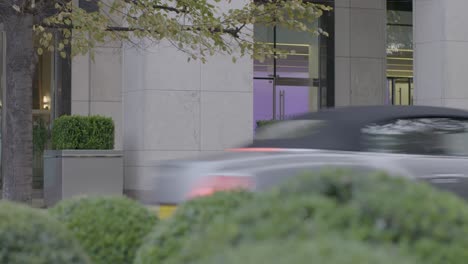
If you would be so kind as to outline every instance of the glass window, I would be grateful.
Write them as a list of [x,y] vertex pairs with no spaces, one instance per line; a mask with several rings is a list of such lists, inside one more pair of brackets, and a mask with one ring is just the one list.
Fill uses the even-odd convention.
[[43,55],[39,56],[34,76],[33,89],[33,109],[36,114],[50,115],[51,105],[51,100],[53,88],[54,68],[54,53],[45,51]]
[[[33,189],[41,189],[43,186],[43,152],[44,148],[47,148],[47,144],[42,146],[42,142],[47,143],[49,130],[52,120],[54,104],[53,106],[54,91],[56,83],[55,66],[56,53],[52,51],[44,51],[43,55],[38,56],[38,60],[35,69],[33,80],[33,100],[32,104],[33,134]],[[37,39],[35,39],[35,45],[38,47]],[[44,136],[47,138],[40,138]]]
[[418,119],[402,119],[380,124],[372,124],[362,129],[364,150],[375,152],[398,153],[411,154],[434,155],[468,156],[468,120],[461,120],[446,118],[422,118]]
[[322,126],[324,121],[320,120],[286,120],[284,121],[277,121],[264,127],[260,127],[257,132],[255,136],[255,140],[266,140],[283,139],[300,138],[312,134],[316,131]]
[[[289,54],[286,58],[268,58],[263,61],[255,60],[254,65],[254,129],[256,121],[267,120],[284,120],[308,112],[316,111],[321,108],[332,107],[334,103],[334,66],[329,62],[334,60],[334,29],[333,25],[334,17],[333,12],[327,12],[314,22],[303,21],[310,27],[315,28],[319,27],[325,30],[329,35],[329,37],[293,31],[285,27],[272,27],[259,24],[254,24],[254,40],[258,43],[263,43],[273,46]],[[315,0],[311,2],[324,3],[333,7],[334,1],[325,1]]]
[[387,6],[387,63],[387,70],[388,88],[387,103],[395,105],[413,105],[413,95],[414,91],[413,82],[413,24],[412,0],[403,0],[401,1],[390,2]]

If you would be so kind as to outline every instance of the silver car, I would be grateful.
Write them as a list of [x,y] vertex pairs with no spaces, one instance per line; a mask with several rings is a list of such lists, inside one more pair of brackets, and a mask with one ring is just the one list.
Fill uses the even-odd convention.
[[439,188],[453,192],[468,199],[468,112],[455,109],[419,106],[367,106],[330,109],[308,114],[287,120],[279,121],[258,129],[253,143],[242,148],[226,150],[225,153],[184,160],[177,160],[160,163],[157,167],[154,200],[166,214],[170,214],[177,204],[197,196],[209,195],[217,191],[238,188],[244,188],[254,191],[261,191],[272,187],[305,171],[318,171],[327,168],[345,168],[364,172],[383,171],[392,174],[430,182]]

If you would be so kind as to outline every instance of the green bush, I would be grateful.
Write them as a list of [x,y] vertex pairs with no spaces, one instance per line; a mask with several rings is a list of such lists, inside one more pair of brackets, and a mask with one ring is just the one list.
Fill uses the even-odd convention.
[[416,264],[418,261],[393,249],[379,248],[368,245],[358,241],[346,240],[334,236],[312,240],[288,240],[290,241],[278,240],[243,244],[236,248],[229,249],[208,257],[197,264],[257,264],[261,263],[278,264],[308,264],[313,263],[320,264],[324,263],[329,264],[362,264],[366,263],[373,264]]
[[52,144],[55,149],[113,149],[114,145],[114,124],[111,118],[99,116],[61,116],[55,120],[52,130]]
[[330,199],[318,196],[308,195],[301,196],[284,199],[274,194],[269,193],[256,196],[252,201],[239,208],[227,217],[215,219],[212,223],[211,227],[204,233],[200,233],[187,238],[179,254],[167,260],[165,264],[191,264],[222,251],[239,246],[243,244],[248,244],[275,239],[308,239],[312,237],[312,232],[315,228],[314,223],[315,218],[322,217],[330,219],[338,212],[336,203]]
[[181,254],[169,264],[188,264],[220,251],[243,244],[282,238],[298,239],[314,237],[332,232],[337,232],[350,239],[365,241],[373,244],[392,245],[415,255],[424,263],[439,264],[439,263],[454,264],[465,263],[468,257],[468,207],[464,201],[449,193],[439,191],[426,184],[418,183],[399,177],[391,177],[383,174],[361,175],[343,171],[337,171],[329,173],[307,174],[297,178],[277,189],[261,195],[248,205],[242,207],[229,218],[224,221],[217,221],[207,233],[190,239]]
[[37,153],[42,153],[44,150],[46,146],[48,139],[48,132],[47,127],[43,119],[39,118],[33,125],[33,151]]
[[146,239],[142,246],[138,251],[135,261],[136,264],[144,264],[149,263],[153,264],[164,263],[173,256],[177,256],[187,238],[201,232],[204,232],[211,224],[216,217],[225,217],[226,215],[251,199],[253,195],[245,191],[234,191],[230,192],[218,192],[211,196],[198,198],[187,202],[183,204],[178,208],[173,216],[165,222],[157,225],[153,231]]
[[38,264],[86,264],[90,263],[87,257],[77,242],[60,223],[45,213],[35,209],[29,208],[24,206],[2,201],[0,205],[0,263],[17,264],[31,263]]
[[121,197],[93,197],[89,198],[75,198],[61,202],[54,207],[50,209],[50,213],[66,225],[66,226],[75,236],[81,244],[92,260],[94,264],[125,264],[132,263],[136,252],[140,246],[144,238],[151,230],[157,222],[156,216],[143,206],[136,202],[127,198]]
[[284,197],[293,196],[303,193],[317,193],[333,199],[342,207],[351,209],[354,213],[334,223],[333,229],[346,232],[350,237],[374,243],[378,242],[398,245],[421,257],[427,263],[464,263],[468,257],[468,207],[465,201],[451,193],[438,190],[425,183],[412,181],[402,177],[392,177],[385,174],[363,175],[345,171],[331,171],[317,175],[306,174],[278,189],[278,195]]

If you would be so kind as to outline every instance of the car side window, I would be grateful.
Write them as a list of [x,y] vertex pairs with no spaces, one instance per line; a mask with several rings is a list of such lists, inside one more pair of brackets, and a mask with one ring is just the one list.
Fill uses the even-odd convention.
[[362,143],[364,150],[374,152],[397,153],[409,154],[432,155],[468,156],[468,120],[463,120],[451,118],[419,118],[417,119],[402,119],[394,120],[377,124],[370,124],[361,130],[362,138]]
[[314,133],[325,123],[321,120],[285,120],[283,121],[278,121],[264,127],[259,128],[255,135],[255,140],[264,140],[287,139],[294,139],[301,138]]

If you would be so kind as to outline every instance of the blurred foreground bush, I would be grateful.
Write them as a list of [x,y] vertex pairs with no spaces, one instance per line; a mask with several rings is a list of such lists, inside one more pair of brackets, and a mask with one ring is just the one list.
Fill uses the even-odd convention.
[[424,263],[465,264],[468,256],[468,208],[464,201],[451,194],[439,191],[425,184],[408,180],[400,177],[392,177],[381,174],[364,175],[343,171],[332,171],[323,173],[303,175],[276,189],[260,195],[252,202],[240,208],[231,217],[215,221],[212,227],[204,234],[190,238],[180,255],[166,263],[177,264],[189,264],[246,243],[284,239],[310,239],[330,233],[339,233],[350,239],[400,248],[418,257]]
[[178,255],[187,238],[194,236],[210,227],[215,218],[222,218],[240,206],[251,200],[254,194],[244,191],[234,191],[230,192],[218,192],[211,196],[198,198],[185,203],[178,208],[173,216],[166,221],[159,223],[145,240],[142,246],[138,251],[135,262],[135,264],[144,264],[149,263],[153,264],[166,263],[166,260]]
[[50,213],[66,225],[66,226],[78,240],[91,258],[94,264],[126,264],[131,263],[134,259],[136,251],[140,246],[144,237],[147,235],[157,222],[157,218],[149,210],[139,203],[124,197],[92,197],[90,198],[77,198],[64,201],[60,203],[50,210]]
[[37,264],[86,264],[90,263],[88,259],[77,242],[60,223],[45,213],[38,210],[26,207],[22,205],[1,201],[0,206],[0,263],[11,264],[24,264],[28,263]]
[[388,248],[384,249],[371,246],[361,242],[349,240],[345,240],[337,237],[329,237],[313,240],[293,240],[289,241],[279,240],[274,240],[252,244],[248,243],[240,245],[238,248],[232,248],[209,257],[196,264],[257,264],[263,263],[274,264],[311,264],[309,263],[325,264],[414,264],[418,263],[415,259],[408,256],[401,256],[397,250]]

